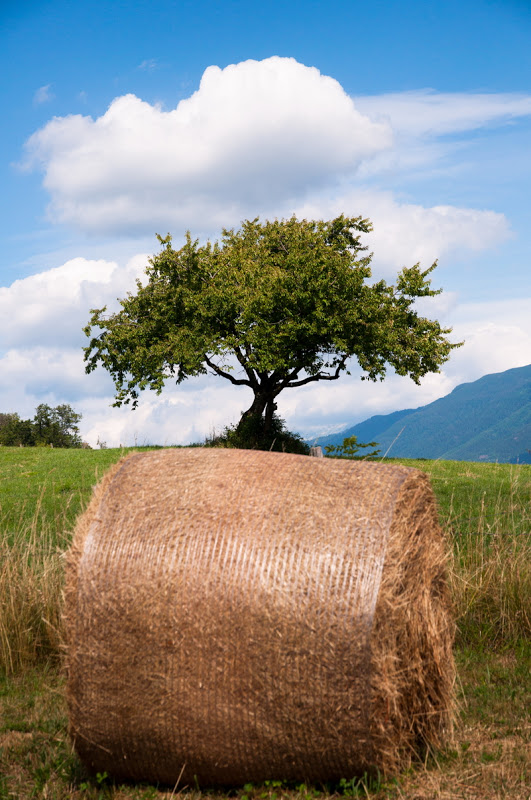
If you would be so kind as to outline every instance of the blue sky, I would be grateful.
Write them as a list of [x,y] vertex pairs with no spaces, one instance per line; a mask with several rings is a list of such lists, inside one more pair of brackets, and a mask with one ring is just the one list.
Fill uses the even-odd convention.
[[376,229],[367,242],[374,253],[374,276],[392,280],[403,264],[440,262],[433,281],[446,291],[425,308],[467,341],[438,375],[427,376],[420,387],[391,373],[384,383],[359,382],[359,371],[335,384],[307,387],[281,395],[280,410],[291,428],[310,434],[404,407],[417,407],[449,392],[458,383],[531,362],[531,153],[531,7],[526,0],[418,0],[358,2],[129,2],[45,0],[4,0],[0,10],[1,97],[4,123],[0,128],[2,193],[0,279],[1,410],[31,416],[37,403],[70,403],[83,414],[82,431],[87,441],[185,443],[237,419],[251,398],[216,378],[203,378],[143,399],[138,411],[112,409],[112,384],[105,374],[84,375],[81,351],[89,307],[111,304],[131,289],[156,247],[155,232],[171,231],[177,243],[187,228],[200,237],[217,237],[222,226],[237,226],[244,218],[298,215],[325,219],[340,213],[370,216]]

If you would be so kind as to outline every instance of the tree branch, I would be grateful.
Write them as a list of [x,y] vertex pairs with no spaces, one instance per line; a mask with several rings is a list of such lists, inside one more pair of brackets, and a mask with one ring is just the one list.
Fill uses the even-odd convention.
[[238,360],[248,377],[249,381],[248,385],[250,385],[253,390],[259,388],[259,383],[254,372],[251,367],[249,367],[245,356],[242,352],[239,346],[234,346],[234,351]]
[[229,380],[232,384],[237,385],[245,385],[253,387],[250,381],[245,379],[238,379],[234,378],[231,374],[223,370],[212,362],[205,354],[204,359],[207,364],[216,374]]
[[329,375],[318,373],[295,382],[285,383],[282,388],[292,388],[302,386],[312,382],[324,380],[330,380],[328,381],[337,380],[340,376],[341,372],[345,365],[345,360],[342,360],[337,366],[334,375]]

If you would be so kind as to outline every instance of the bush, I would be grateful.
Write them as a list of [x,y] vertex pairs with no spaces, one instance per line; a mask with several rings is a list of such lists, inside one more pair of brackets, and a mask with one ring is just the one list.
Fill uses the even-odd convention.
[[270,429],[266,432],[264,418],[255,416],[244,417],[237,426],[227,426],[222,433],[218,435],[214,434],[206,439],[204,446],[211,447],[222,447],[244,449],[251,449],[302,454],[309,455],[310,449],[299,434],[293,433],[286,429],[284,420],[274,415]]

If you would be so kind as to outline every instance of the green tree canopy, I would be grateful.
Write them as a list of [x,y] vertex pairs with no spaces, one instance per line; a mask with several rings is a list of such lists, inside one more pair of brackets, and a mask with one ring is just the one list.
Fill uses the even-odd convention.
[[56,447],[81,447],[82,442],[79,433],[78,424],[83,415],[77,413],[66,403],[53,408],[45,404],[40,404],[36,409],[35,417],[31,420],[22,420],[17,413],[0,414],[0,444],[15,446],[21,445],[26,446],[52,445]]
[[55,447],[81,447],[78,424],[83,415],[77,413],[66,403],[53,408],[45,404],[40,404],[37,408],[33,422],[35,433],[36,444],[51,444]]
[[15,446],[21,445],[26,446],[33,446],[35,442],[33,426],[31,420],[22,420],[18,413],[2,413],[0,416],[0,445]]
[[160,393],[169,378],[179,384],[187,378],[211,372],[239,386],[249,386],[255,398],[242,417],[265,418],[266,429],[271,423],[279,393],[314,382],[337,380],[348,368],[350,359],[357,359],[367,380],[383,379],[390,364],[399,375],[408,375],[417,383],[424,374],[438,371],[455,346],[446,337],[450,330],[416,312],[415,299],[440,293],[431,288],[429,276],[436,264],[423,271],[418,264],[400,271],[394,286],[381,281],[369,284],[371,256],[361,242],[361,235],[373,229],[368,219],[339,217],[330,221],[284,220],[260,223],[258,219],[244,222],[240,230],[223,230],[220,242],[201,244],[188,233],[183,248],[173,250],[171,236],[158,237],[163,250],[149,260],[146,283],[137,282],[137,291],[120,301],[121,310],[107,316],[105,308],[92,310],[90,322],[84,330],[91,342],[85,349],[86,372],[92,372],[100,362],[110,373],[116,386],[115,406],[130,402],[136,407],[141,390],[148,388]]

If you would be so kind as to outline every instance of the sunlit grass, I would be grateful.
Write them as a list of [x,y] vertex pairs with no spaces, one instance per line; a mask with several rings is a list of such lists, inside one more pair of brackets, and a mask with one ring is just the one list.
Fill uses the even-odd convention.
[[11,675],[24,666],[57,658],[60,650],[61,634],[61,595],[63,579],[63,551],[66,541],[60,546],[61,534],[49,527],[43,528],[37,525],[39,507],[38,505],[33,524],[26,527],[0,535],[0,669]]
[[453,550],[453,558],[450,579],[458,625],[457,630],[457,643],[489,643],[490,647],[511,644],[522,638],[531,638],[531,467],[526,465],[482,464],[463,462],[408,462],[409,465],[419,467],[429,473],[439,505],[442,526],[448,532]]
[[96,450],[0,447],[0,526],[4,533],[27,530],[28,534],[33,531],[46,531],[52,536],[55,532],[59,537],[72,529],[77,516],[88,501],[93,487],[112,464],[128,451],[118,449]]

